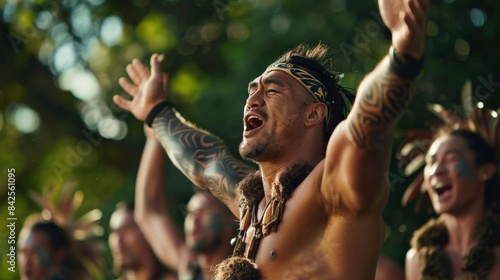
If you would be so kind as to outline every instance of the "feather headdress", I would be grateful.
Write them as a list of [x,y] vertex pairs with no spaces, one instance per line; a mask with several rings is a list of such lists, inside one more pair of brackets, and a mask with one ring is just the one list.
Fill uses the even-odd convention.
[[462,104],[452,109],[454,110],[447,110],[439,104],[430,104],[426,107],[440,119],[442,123],[429,131],[409,131],[407,134],[412,140],[404,145],[397,157],[399,167],[404,169],[405,176],[416,176],[407,188],[402,198],[402,205],[405,206],[414,199],[418,199],[415,206],[417,210],[421,209],[429,197],[420,195],[426,192],[426,188],[423,185],[423,169],[425,165],[425,155],[433,140],[443,132],[447,132],[458,129],[470,130],[477,133],[485,139],[487,143],[491,145],[495,152],[495,157],[499,160],[500,150],[500,126],[499,117],[500,109],[496,110],[487,109],[482,102],[476,102],[472,95],[472,85],[470,81],[466,81],[462,88],[461,97]]
[[54,223],[64,230],[70,240],[70,252],[71,256],[74,260],[73,275],[78,275],[78,279],[103,279],[102,269],[105,265],[105,260],[103,256],[104,244],[100,241],[92,238],[102,235],[104,231],[98,223],[103,215],[99,209],[95,209],[88,212],[81,217],[76,219],[75,215],[82,203],[84,196],[81,191],[74,191],[75,183],[73,180],[64,185],[58,195],[54,196],[55,190],[54,186],[50,186],[41,194],[31,191],[29,193],[30,198],[36,202],[42,209],[41,213],[32,215],[27,219],[28,223],[25,222],[25,227],[33,223],[40,221],[49,221]]

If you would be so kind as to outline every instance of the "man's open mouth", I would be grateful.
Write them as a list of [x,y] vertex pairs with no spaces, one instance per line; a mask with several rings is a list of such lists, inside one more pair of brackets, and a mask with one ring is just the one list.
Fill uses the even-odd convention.
[[432,187],[436,192],[438,196],[439,197],[440,197],[447,192],[451,190],[451,185],[447,185],[439,183]]
[[250,131],[259,127],[262,126],[263,122],[263,120],[257,116],[255,115],[247,115],[244,120],[245,127],[245,131]]

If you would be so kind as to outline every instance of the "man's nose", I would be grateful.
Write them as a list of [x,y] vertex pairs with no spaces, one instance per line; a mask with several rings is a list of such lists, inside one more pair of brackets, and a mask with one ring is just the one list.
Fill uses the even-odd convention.
[[246,101],[246,107],[250,109],[262,107],[264,103],[263,94],[264,91],[263,86],[260,82],[257,87],[252,92],[248,97]]
[[441,161],[435,161],[431,166],[429,169],[428,175],[431,176],[439,176],[445,173],[445,166],[443,162]]

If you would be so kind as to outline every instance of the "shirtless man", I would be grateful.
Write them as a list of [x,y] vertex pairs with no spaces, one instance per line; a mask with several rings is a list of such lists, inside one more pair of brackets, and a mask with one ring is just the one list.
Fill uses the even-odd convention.
[[151,57],[151,73],[136,59],[126,69],[134,84],[120,78],[120,85],[134,98],[130,101],[118,96],[113,97],[115,103],[152,127],[174,164],[199,187],[208,189],[222,201],[240,220],[240,230],[233,257],[218,268],[221,280],[227,274],[236,279],[237,272],[228,269],[255,269],[241,274],[247,279],[262,277],[269,279],[373,279],[384,235],[381,213],[386,204],[389,192],[387,173],[389,167],[394,126],[410,99],[414,80],[420,71],[424,50],[425,27],[428,0],[393,1],[379,0],[379,6],[383,20],[392,33],[392,47],[390,52],[360,84],[356,101],[347,119],[340,121],[343,109],[341,93],[332,74],[317,62],[322,60],[326,50],[323,44],[311,49],[300,46],[280,58],[249,84],[249,94],[244,109],[244,131],[239,155],[257,163],[260,170],[248,177],[251,169],[230,155],[224,145],[219,139],[187,122],[164,100],[162,76],[157,55]]

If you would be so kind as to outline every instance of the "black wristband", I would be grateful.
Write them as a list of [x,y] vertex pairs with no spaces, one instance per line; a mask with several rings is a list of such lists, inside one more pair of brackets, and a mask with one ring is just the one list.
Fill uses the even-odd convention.
[[399,54],[393,46],[389,51],[390,61],[390,71],[403,79],[410,80],[414,80],[420,73],[422,71],[424,59],[423,56],[419,61],[411,56]]
[[167,101],[163,101],[154,106],[150,111],[147,116],[145,120],[146,125],[147,125],[152,128],[152,124],[154,119],[159,112],[164,108],[169,106],[172,107],[173,105],[173,104]]

